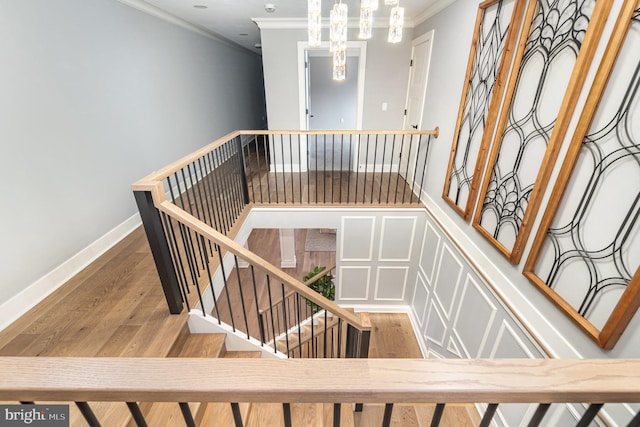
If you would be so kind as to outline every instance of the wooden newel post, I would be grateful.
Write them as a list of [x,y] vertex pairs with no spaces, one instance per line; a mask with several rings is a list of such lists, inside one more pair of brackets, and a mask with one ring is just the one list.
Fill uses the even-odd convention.
[[170,313],[175,314],[181,313],[183,309],[183,303],[178,280],[172,260],[168,243],[164,231],[161,219],[160,214],[154,205],[151,192],[139,191],[133,191],[146,234],[156,266],[163,289]]

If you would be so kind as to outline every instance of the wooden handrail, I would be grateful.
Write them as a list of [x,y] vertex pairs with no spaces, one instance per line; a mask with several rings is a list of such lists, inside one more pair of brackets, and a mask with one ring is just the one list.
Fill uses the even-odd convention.
[[[133,183],[131,187],[133,191],[152,191],[156,188],[157,183],[208,153],[241,135],[351,135],[432,135],[437,139],[439,135],[439,126],[433,130],[421,131],[385,131],[381,130],[363,131],[335,130],[308,131],[274,130],[247,130],[235,131],[228,134],[162,168]],[[159,203],[164,199],[156,201]]]
[[316,281],[330,273],[332,271],[336,269],[336,265],[335,263],[329,267],[327,267],[319,273],[315,275],[303,283],[307,287],[316,282]]
[[0,362],[0,401],[113,401],[224,402],[331,402],[394,403],[635,403],[640,402],[640,359],[498,359],[444,360],[422,359],[256,359],[97,358],[1,357]]
[[361,331],[368,331],[372,328],[366,326],[357,315],[346,310],[304,285],[303,283],[242,246],[170,202],[164,201],[156,208],[208,239],[214,242],[223,249],[232,253],[247,262],[258,270],[280,281],[300,294],[300,295],[344,320]]

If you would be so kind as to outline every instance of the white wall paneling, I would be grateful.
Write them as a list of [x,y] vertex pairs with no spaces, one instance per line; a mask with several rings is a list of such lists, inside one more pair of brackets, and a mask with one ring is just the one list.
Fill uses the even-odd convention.
[[411,307],[418,322],[420,329],[424,326],[427,304],[429,297],[429,291],[421,275],[416,275],[416,282],[412,299]]
[[426,340],[431,342],[440,347],[444,347],[444,345],[447,329],[448,322],[445,317],[440,311],[436,302],[432,298],[429,310],[425,331],[425,336]]
[[413,248],[416,225],[416,217],[390,217],[386,216],[382,218],[381,241],[379,251],[379,261],[410,261]]
[[362,261],[371,262],[373,257],[373,244],[375,221],[375,217],[343,217],[340,236],[340,261]]
[[374,298],[378,301],[404,301],[409,269],[408,267],[400,266],[382,266],[377,269],[376,285]]
[[441,305],[447,317],[451,316],[454,305],[454,301],[462,272],[462,263],[454,253],[454,250],[445,243],[438,262],[436,280],[434,285],[435,297]]
[[362,266],[353,266],[349,267],[339,267],[340,286],[338,286],[338,300],[349,300],[364,301],[368,299],[371,271],[370,267]]
[[428,284],[431,286],[437,251],[440,245],[440,236],[431,223],[427,222],[424,233],[423,245],[421,251],[419,267]]
[[497,309],[496,305],[479,284],[469,273],[462,288],[453,327],[455,333],[459,338],[466,357],[476,358],[480,357],[481,352],[485,345],[496,315]]

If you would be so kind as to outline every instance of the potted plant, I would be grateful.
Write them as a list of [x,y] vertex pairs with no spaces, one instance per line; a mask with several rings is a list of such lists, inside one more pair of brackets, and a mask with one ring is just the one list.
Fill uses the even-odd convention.
[[[308,285],[312,289],[326,298],[332,301],[335,301],[335,291],[334,276],[327,274]],[[327,268],[323,266],[315,266],[312,271],[306,274],[303,278],[303,282],[307,282],[315,276],[323,272]],[[320,307],[307,299],[307,304],[311,306],[314,314],[319,311]]]

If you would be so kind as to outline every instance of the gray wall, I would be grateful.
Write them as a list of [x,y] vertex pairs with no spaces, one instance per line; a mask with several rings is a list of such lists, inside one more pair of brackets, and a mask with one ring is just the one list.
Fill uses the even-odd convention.
[[2,228],[0,243],[0,304],[4,302],[137,212],[130,188],[132,182],[232,130],[263,127],[264,105],[259,55],[237,49],[170,24],[113,0],[0,1],[0,176],[5,189],[0,217]]
[[[406,28],[402,43],[396,44],[387,43],[387,29],[374,29],[373,38],[367,42],[363,120],[363,129],[369,130],[386,129],[398,129],[402,127],[409,73],[409,62],[414,29]],[[307,40],[307,31],[300,29],[261,29],[266,102],[270,129],[277,130],[299,129],[298,57],[297,42]],[[357,29],[349,29],[349,40],[357,40]],[[388,111],[382,112],[382,102],[388,102]],[[328,33],[322,36],[327,40]]]
[[[454,236],[484,273],[489,273],[496,290],[554,356],[567,357],[640,357],[640,315],[636,315],[613,351],[603,351],[522,275],[522,270],[533,240],[533,233],[520,264],[514,267],[468,223],[455,213],[443,199],[442,194],[467,62],[477,8],[480,1],[459,0],[415,29],[416,36],[435,29],[432,59],[423,122],[424,129],[440,126],[440,137],[432,146],[428,163],[428,174],[424,189],[430,199],[428,205]],[[607,41],[622,1],[616,0],[602,39]],[[566,139],[551,178],[553,184],[558,173],[567,145]],[[550,184],[534,227],[536,231],[551,191]],[[593,63],[598,64],[603,53],[605,43],[601,43]],[[589,87],[597,67],[592,67],[585,87]],[[572,135],[577,119],[575,115],[567,137]],[[583,93],[576,111],[581,111],[585,98]]]

